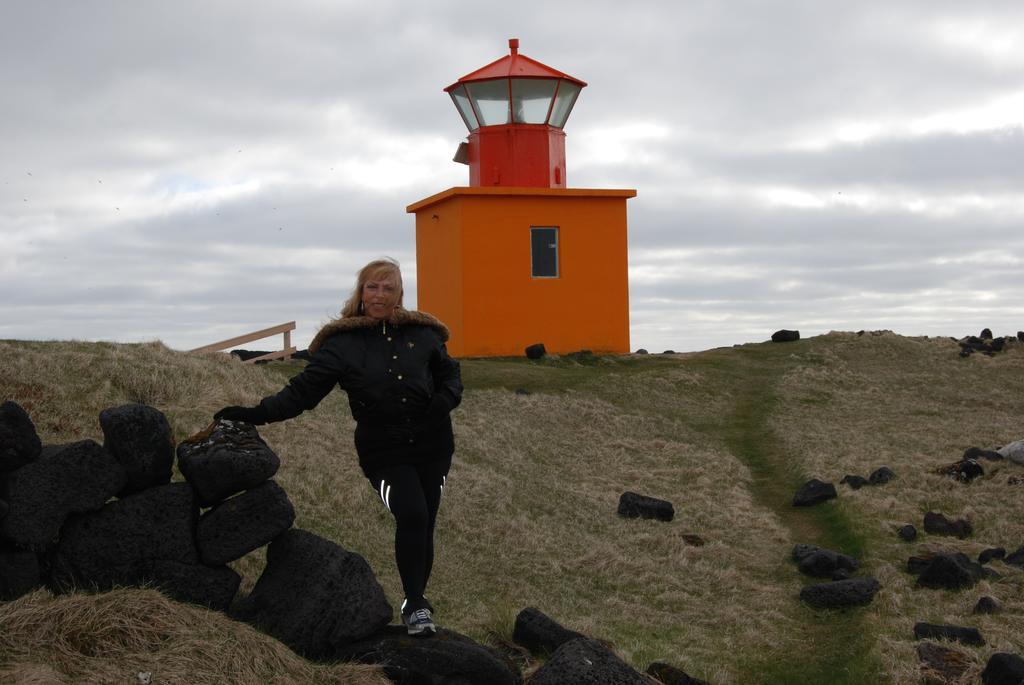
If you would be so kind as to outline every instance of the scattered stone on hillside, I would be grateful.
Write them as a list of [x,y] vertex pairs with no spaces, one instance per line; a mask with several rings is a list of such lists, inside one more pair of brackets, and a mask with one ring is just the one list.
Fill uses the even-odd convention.
[[873,485],[880,485],[888,483],[896,477],[895,471],[886,466],[881,466],[869,475],[869,482]]
[[1004,562],[1011,565],[1024,568],[1024,545],[1005,557]]
[[979,336],[968,336],[956,341],[961,348],[960,357],[967,357],[976,352],[979,352],[990,357],[1006,348],[1007,344],[1017,342],[1012,338],[1000,337],[996,338]]
[[279,534],[291,527],[295,517],[295,511],[284,490],[275,481],[270,480],[213,507],[199,519],[196,535],[196,542],[203,563],[214,566],[233,561],[258,548],[267,544]]
[[99,413],[99,420],[104,436],[104,446],[123,466],[127,476],[127,481],[119,496],[130,494],[149,487],[167,484],[171,479],[174,456],[174,442],[169,424],[164,414],[154,408],[141,404],[129,404],[105,409]]
[[525,388],[519,388],[515,389],[515,394],[518,395],[527,396],[532,394],[531,391]]
[[668,355],[666,354],[676,354],[676,352],[674,350],[670,349],[667,349],[662,352],[662,354]]
[[869,604],[881,587],[880,583],[873,577],[860,577],[807,586],[801,589],[800,598],[809,605],[818,608],[841,608]]
[[851,572],[858,570],[859,562],[855,558],[828,549],[806,544],[796,544],[793,549],[792,558],[797,564],[800,572],[813,577],[826,578],[831,578],[835,580],[842,580],[834,576],[840,571]]
[[771,341],[775,343],[782,342],[792,342],[800,340],[800,333],[796,330],[781,329],[772,334]]
[[914,625],[914,634],[916,639],[921,640],[929,639],[954,641],[973,646],[983,646],[985,642],[978,629],[951,625],[941,625],[919,622]]
[[279,535],[268,547],[266,567],[251,593],[237,603],[232,615],[279,639],[299,654],[311,658],[330,658],[346,645],[366,638],[383,629],[392,618],[393,611],[370,567],[364,558],[308,531],[292,528]]
[[982,685],[1019,685],[1024,682],[1024,660],[1019,655],[1002,652],[993,654],[989,659],[982,674]]
[[960,482],[970,482],[976,478],[984,475],[984,470],[977,460],[971,459],[964,459],[941,467],[935,470],[936,474],[948,477]]
[[566,628],[537,609],[532,607],[526,607],[516,617],[513,635],[513,640],[535,654],[550,654],[554,652],[563,644],[574,639],[586,637],[580,633]]
[[14,470],[24,466],[36,460],[41,454],[42,446],[34,425],[26,411],[18,404],[12,401],[5,401],[0,407],[0,473]]
[[930,642],[922,642],[917,647],[917,652],[921,667],[921,672],[923,685],[946,685],[952,682],[956,682],[964,675],[971,664],[970,658],[960,651]]
[[1007,484],[1013,486],[1017,486],[1024,485],[1024,477],[1016,476],[1010,476],[1007,480]]
[[869,480],[859,475],[845,475],[840,482],[841,484],[845,484],[855,490],[859,489],[865,485],[869,484]]
[[247,423],[223,420],[213,423],[210,429],[178,445],[177,452],[179,469],[187,481],[195,488],[200,505],[206,507],[217,503],[236,493],[251,489],[273,477],[280,465],[279,458],[260,437],[255,427]]
[[924,528],[926,533],[947,536],[954,536],[960,539],[963,539],[971,535],[972,529],[970,522],[965,519],[959,519],[954,522],[942,514],[937,512],[927,512],[924,518]]
[[542,358],[547,353],[543,343],[537,343],[527,346],[525,349],[525,354],[527,358],[534,360]]
[[993,335],[990,329],[986,327],[980,333],[978,337],[984,340],[993,340]]
[[985,564],[994,559],[1004,559],[1006,556],[1006,552],[1005,548],[1000,547],[996,548],[989,548],[984,550],[979,554],[978,561],[979,564]]
[[[907,571],[912,574],[917,575],[921,573],[935,558],[939,554],[931,552],[926,552],[921,554],[912,556],[908,558],[907,567]],[[953,552],[948,553],[953,554]]]
[[221,610],[225,609],[232,600],[240,582],[240,576],[228,567],[212,568],[201,564],[194,539],[198,508],[194,492],[187,483],[172,483],[148,489],[109,503],[100,510],[71,517],[63,528],[53,555],[50,585],[55,592],[69,592],[79,588],[108,590],[116,586],[137,586],[153,584],[177,599]]
[[903,540],[909,542],[914,541],[918,535],[916,527],[910,524],[907,524],[900,527],[897,532],[898,536]]
[[916,583],[919,587],[956,590],[972,587],[985,576],[984,569],[978,564],[972,561],[965,555],[960,552],[950,554],[936,554],[926,566],[921,570]]
[[381,665],[385,674],[392,682],[416,684],[449,683],[508,685],[520,685],[523,679],[516,666],[496,652],[454,631],[441,629],[430,639],[410,637],[403,626],[389,626],[360,641],[341,646],[332,657],[346,661]]
[[39,558],[35,552],[18,548],[12,543],[0,543],[0,600],[7,601],[15,599],[40,586],[42,582]]
[[648,350],[647,350],[643,348],[639,348],[638,350],[637,348],[636,354],[642,355],[646,355],[649,354]]
[[627,491],[621,494],[617,511],[619,516],[627,518],[634,518],[655,519],[667,522],[674,518],[674,507],[671,502]]
[[569,683],[603,685],[650,685],[650,680],[626,664],[610,650],[594,639],[580,638],[568,642],[559,647],[551,657],[530,679],[530,685],[565,685]]
[[812,506],[837,497],[837,493],[834,485],[817,479],[811,479],[806,483],[795,493],[792,504],[794,506]]
[[694,534],[683,534],[681,537],[685,544],[695,547],[700,547],[705,546],[706,542],[701,536]]
[[973,614],[995,614],[1001,612],[1001,607],[995,599],[989,596],[982,596],[977,602],[973,610]]
[[1004,459],[1003,455],[997,451],[991,450],[985,450],[975,446],[973,446],[966,449],[961,459],[963,460],[972,459],[977,461],[983,459],[990,461],[999,461]]
[[61,446],[46,446],[38,459],[8,474],[5,480],[2,498],[10,506],[7,515],[0,523],[0,534],[24,547],[41,550],[51,545],[69,515],[96,510],[123,488],[126,477],[124,469],[110,453],[93,440],[85,440]]
[[705,681],[694,678],[678,668],[662,662],[652,662],[648,667],[645,672],[655,678],[664,685],[710,685]]
[[1013,462],[1020,465],[1024,465],[1024,440],[1019,440],[1010,443],[997,450],[999,454]]

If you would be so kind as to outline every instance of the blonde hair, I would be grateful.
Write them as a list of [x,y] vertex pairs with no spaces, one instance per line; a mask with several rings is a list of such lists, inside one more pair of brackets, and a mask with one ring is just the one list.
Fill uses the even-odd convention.
[[341,317],[344,318],[364,315],[362,311],[362,291],[366,282],[370,280],[379,280],[385,277],[392,277],[398,289],[398,296],[396,307],[401,309],[404,291],[399,263],[389,256],[369,262],[358,273],[355,288],[341,310]]

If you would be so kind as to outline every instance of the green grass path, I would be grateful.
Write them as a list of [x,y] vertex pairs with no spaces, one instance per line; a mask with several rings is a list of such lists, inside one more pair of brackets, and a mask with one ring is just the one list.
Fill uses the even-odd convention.
[[[735,349],[730,355],[730,364],[718,367],[722,373],[741,374],[744,380],[733,386],[739,388],[732,413],[727,418],[723,433],[730,450],[748,466],[753,477],[752,494],[758,502],[778,516],[797,542],[813,544],[849,554],[863,561],[866,545],[835,500],[814,507],[794,508],[791,503],[794,492],[812,476],[800,472],[773,432],[770,421],[778,403],[775,387],[785,371],[793,367],[794,346],[781,345],[776,349],[761,347],[756,353]],[[873,638],[865,629],[862,610],[820,611],[805,606],[794,597],[793,617],[803,626],[802,649],[767,655],[754,655],[746,673],[757,674],[755,682],[767,685],[819,684],[838,685],[888,682],[883,668],[871,654]],[[784,565],[783,573],[799,575],[794,563]],[[779,551],[788,557],[790,549]]]

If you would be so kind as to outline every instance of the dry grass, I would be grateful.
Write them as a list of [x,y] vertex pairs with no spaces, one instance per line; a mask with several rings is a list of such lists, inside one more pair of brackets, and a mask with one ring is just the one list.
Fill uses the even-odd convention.
[[[997,466],[980,482],[964,486],[928,474],[932,467],[955,461],[968,445],[992,447],[1024,436],[1024,350],[1018,347],[995,357],[960,360],[951,342],[838,334],[784,346],[761,345],[683,356],[604,358],[581,364],[568,360],[465,360],[466,398],[455,414],[457,454],[439,519],[437,559],[429,593],[443,624],[481,640],[510,641],[515,614],[533,605],[574,629],[611,641],[624,657],[640,669],[658,658],[716,684],[765,682],[759,664],[813,654],[807,635],[828,633],[831,618],[805,609],[796,598],[803,581],[787,559],[793,543],[804,541],[789,525],[789,513],[767,502],[763,484],[736,450],[735,407],[752,392],[774,392],[767,427],[773,435],[740,435],[749,442],[776,441],[786,461],[777,469],[836,482],[847,473],[865,475],[884,463],[901,477],[882,488],[840,489],[839,509],[866,543],[865,565],[885,586],[872,606],[857,613],[856,629],[868,631],[871,653],[893,683],[919,682],[912,627],[917,620],[978,625],[990,645],[969,651],[977,666],[994,650],[1017,651],[1023,613],[1020,569],[994,564],[1005,576],[963,594],[915,590],[901,566],[913,550],[935,546],[934,539],[908,546],[894,536],[895,525],[920,520],[929,508],[973,519],[977,533],[971,541],[938,541],[971,553],[989,545],[1015,549],[1024,543],[1023,489],[1005,485],[1011,465]],[[253,403],[303,368],[300,362],[247,367],[222,355],[186,356],[159,345],[0,342],[7,365],[0,375],[0,394],[23,403],[47,443],[102,437],[96,416],[103,407],[144,399],[166,414],[178,439],[202,429],[222,405]],[[401,599],[392,546],[393,523],[357,467],[346,397],[334,392],[315,411],[259,430],[283,461],[277,478],[296,506],[297,524],[365,555],[395,606]],[[671,523],[619,519],[615,514],[618,496],[627,489],[673,501],[677,518]],[[212,640],[198,625],[161,647],[198,663],[212,658],[194,643]],[[263,553],[257,551],[232,565],[243,575],[243,593],[252,587],[263,568]],[[100,602],[99,597],[51,599],[38,593],[16,603],[26,613],[45,613],[57,601]],[[255,640],[256,634],[215,614],[189,609],[233,636],[224,640]],[[980,594],[991,594],[1004,605],[1005,613],[976,619],[968,614]],[[28,650],[10,662],[48,677]],[[703,537],[706,546],[688,547],[681,538],[689,532]],[[118,657],[113,666],[129,672],[134,662]],[[71,682],[82,676],[58,671]],[[769,371],[750,381],[755,369]]]
[[152,589],[124,589],[96,595],[79,594],[54,597],[42,590],[0,606],[0,683],[140,683],[139,674],[149,674],[154,684],[220,685],[227,682],[289,684],[384,685],[389,682],[372,667],[352,665],[317,665],[306,661],[275,640],[215,612],[174,602]]
[[[933,474],[934,469],[958,460],[967,447],[995,448],[1024,436],[1024,350],[1019,346],[993,357],[957,358],[958,347],[948,339],[905,338],[891,334],[875,335],[832,334],[813,350],[818,364],[793,367],[781,385],[782,404],[774,419],[776,430],[806,474],[837,483],[846,474],[868,475],[873,469],[887,464],[899,477],[883,487],[852,490],[839,485],[842,506],[850,513],[869,542],[868,566],[885,588],[870,610],[869,628],[878,635],[877,651],[895,683],[920,683],[911,629],[917,621],[979,627],[988,644],[983,649],[962,648],[975,662],[965,681],[975,683],[991,652],[1019,652],[1024,629],[1024,580],[1019,569],[997,563],[991,564],[1004,578],[985,581],[970,591],[956,592],[914,589],[914,577],[904,572],[907,557],[920,551],[956,550],[974,557],[986,547],[1006,547],[1009,553],[1024,544],[1024,487],[1007,485],[1009,475],[1024,475],[1024,468],[1007,462],[983,462],[985,476],[967,485]],[[966,540],[923,535],[923,515],[931,510],[971,520],[975,534]],[[998,616],[972,616],[973,605],[983,594],[995,597],[1005,610]],[[921,536],[915,544],[901,542],[894,531],[905,523],[915,524]]]

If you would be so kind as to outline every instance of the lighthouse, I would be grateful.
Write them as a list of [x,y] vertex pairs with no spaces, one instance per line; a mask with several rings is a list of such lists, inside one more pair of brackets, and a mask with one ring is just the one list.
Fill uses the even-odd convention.
[[521,356],[526,346],[542,342],[550,353],[565,353],[586,349],[599,353],[629,352],[628,256],[626,200],[636,196],[636,190],[570,188],[567,183],[564,127],[586,83],[519,53],[517,39],[509,40],[509,54],[466,75],[445,88],[468,130],[467,140],[459,145],[454,160],[469,166],[469,186],[452,187],[407,206],[407,212],[415,214],[418,308],[438,316],[450,327],[449,353],[461,357]]

